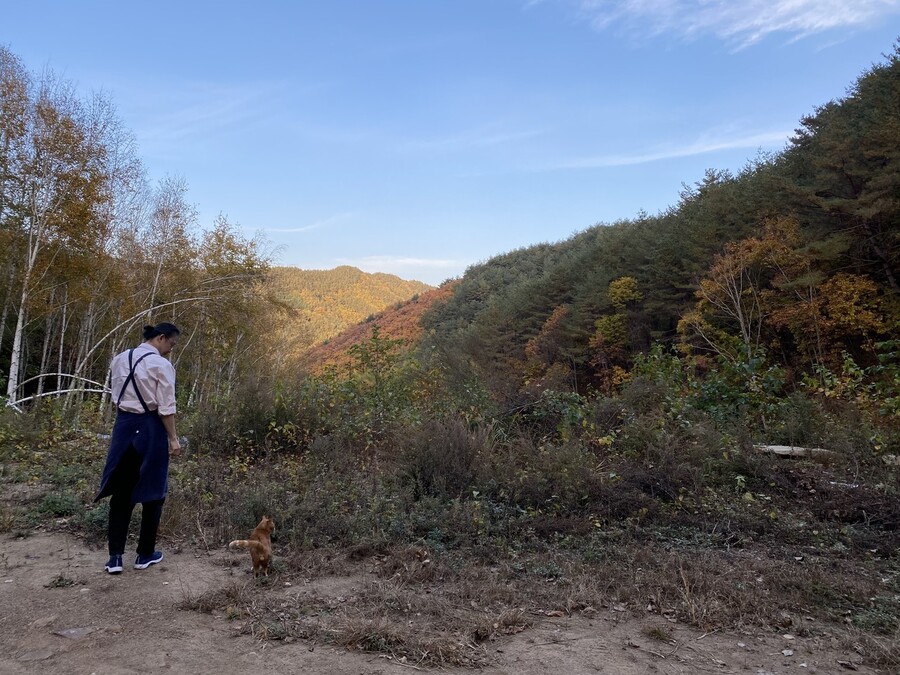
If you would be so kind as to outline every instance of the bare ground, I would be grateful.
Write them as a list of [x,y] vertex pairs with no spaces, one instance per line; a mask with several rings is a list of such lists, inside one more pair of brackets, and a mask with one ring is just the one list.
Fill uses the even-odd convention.
[[[118,674],[151,672],[241,674],[262,668],[271,673],[405,673],[429,668],[383,654],[349,650],[306,639],[260,640],[247,634],[245,620],[212,607],[211,614],[179,609],[185,602],[224,589],[249,585],[251,592],[280,596],[302,606],[308,597],[310,607],[341,603],[371,582],[372,573],[365,565],[355,566],[351,575],[324,575],[304,578],[281,575],[262,588],[244,571],[245,558],[228,550],[168,552],[162,564],[140,572],[127,565],[124,573],[113,577],[103,572],[104,551],[91,549],[81,540],[64,532],[40,531],[24,538],[0,537],[0,673],[75,673]],[[534,625],[517,633],[484,642],[481,672],[526,675],[551,672],[624,674],[750,673],[756,675],[800,673],[884,673],[867,665],[838,627],[814,626],[801,636],[765,630],[703,633],[655,614],[636,614],[614,606],[570,616],[548,616],[534,609],[527,610]],[[469,672],[473,669],[436,668],[448,672]]]

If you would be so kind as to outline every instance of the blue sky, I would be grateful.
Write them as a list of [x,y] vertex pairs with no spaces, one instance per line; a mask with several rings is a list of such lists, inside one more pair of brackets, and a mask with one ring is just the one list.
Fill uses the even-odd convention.
[[656,212],[676,203],[682,184],[698,181],[706,168],[738,170],[760,151],[781,150],[802,116],[844,93],[860,73],[891,51],[900,33],[900,0],[357,0],[242,2],[3,1],[0,40],[34,72],[48,66],[77,85],[79,92],[105,91],[134,135],[150,179],[183,176],[204,227],[221,212],[251,235],[260,231],[277,251],[277,263],[318,270],[345,264],[434,283],[462,274],[467,266],[514,248],[563,239],[594,224]]

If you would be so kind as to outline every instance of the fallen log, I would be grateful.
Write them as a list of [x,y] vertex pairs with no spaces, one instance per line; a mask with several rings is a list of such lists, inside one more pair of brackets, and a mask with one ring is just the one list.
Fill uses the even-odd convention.
[[795,446],[775,445],[754,445],[754,449],[760,452],[774,454],[781,457],[796,458],[801,458],[805,457],[814,458],[835,458],[839,456],[836,451],[820,448],[807,448]]

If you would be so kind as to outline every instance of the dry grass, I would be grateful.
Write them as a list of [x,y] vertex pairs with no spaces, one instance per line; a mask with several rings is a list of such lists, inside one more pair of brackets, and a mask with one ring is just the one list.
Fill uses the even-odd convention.
[[647,626],[642,630],[643,634],[652,639],[669,644],[672,642],[673,638],[672,632],[668,628],[657,625],[653,625],[651,626]]
[[[584,612],[587,616],[611,607],[645,617],[647,610],[707,630],[755,625],[805,634],[809,617],[825,622],[840,622],[865,609],[882,584],[878,576],[865,573],[858,561],[829,558],[797,560],[792,556],[775,557],[763,548],[740,551],[705,550],[673,551],[658,543],[620,542],[600,561],[585,562],[570,550],[524,555],[492,565],[478,564],[460,554],[439,554],[422,545],[396,547],[360,560],[358,554],[314,552],[301,561],[288,560],[282,578],[288,579],[313,564],[311,556],[360,581],[356,590],[346,597],[286,596],[278,585],[255,589],[254,602],[248,603],[239,584],[184,602],[182,609],[236,612],[246,619],[241,631],[263,640],[302,638],[358,650],[378,652],[424,666],[478,666],[488,659],[484,644],[530,628],[538,616],[564,616]],[[880,636],[861,631],[857,642],[874,662],[888,666],[898,662],[897,633]],[[669,643],[671,636],[664,627],[652,626],[643,631],[648,637]]]
[[4,533],[9,532],[14,529],[17,519],[17,515],[12,506],[0,502],[0,533]]
[[877,637],[867,633],[860,632],[847,641],[847,649],[857,651],[866,657],[869,661],[882,667],[888,672],[900,672],[900,630],[896,630],[893,635],[884,637]]
[[510,635],[518,633],[534,625],[534,623],[522,608],[502,610],[497,617],[485,617],[482,622],[476,625],[472,631],[472,638],[477,642],[482,642],[493,639],[498,635]]
[[[240,630],[261,640],[307,639],[357,650],[383,653],[415,665],[478,666],[487,660],[483,643],[524,630],[534,623],[524,608],[505,606],[509,599],[496,575],[479,569],[473,577],[454,574],[443,562],[432,564],[433,554],[423,546],[399,547],[386,555],[376,555],[360,564],[349,563],[362,578],[359,592],[347,597],[322,596],[317,594],[287,595],[281,586],[255,587],[252,595],[246,592],[248,584],[236,584],[195,596],[187,596],[178,606],[182,610],[205,612],[222,611],[230,618],[243,620]],[[291,571],[305,565],[290,564]]]
[[205,613],[212,613],[218,610],[224,610],[230,614],[241,609],[252,615],[257,609],[254,603],[254,594],[247,592],[250,584],[236,582],[224,587],[195,595],[184,589],[182,601],[178,603],[176,607],[181,610]]
[[465,641],[458,636],[449,635],[396,621],[390,617],[383,616],[372,619],[357,616],[344,619],[331,633],[332,642],[346,648],[372,652],[388,653],[394,657],[416,665],[442,665],[465,666],[477,665],[485,660],[485,654],[475,643]]

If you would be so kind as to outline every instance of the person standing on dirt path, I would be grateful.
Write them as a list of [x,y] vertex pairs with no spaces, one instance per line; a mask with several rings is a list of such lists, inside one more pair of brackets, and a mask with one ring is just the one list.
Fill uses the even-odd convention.
[[175,430],[175,369],[167,357],[175,345],[181,332],[173,323],[160,323],[155,326],[146,326],[143,331],[143,343],[114,357],[110,366],[111,389],[118,410],[96,501],[110,495],[108,536],[109,558],[104,570],[112,575],[123,572],[122,563],[130,520],[135,504],[142,503],[142,514],[135,569],[145,569],[163,560],[163,553],[155,549],[158,528],[167,491],[169,458],[180,454],[181,446]]

